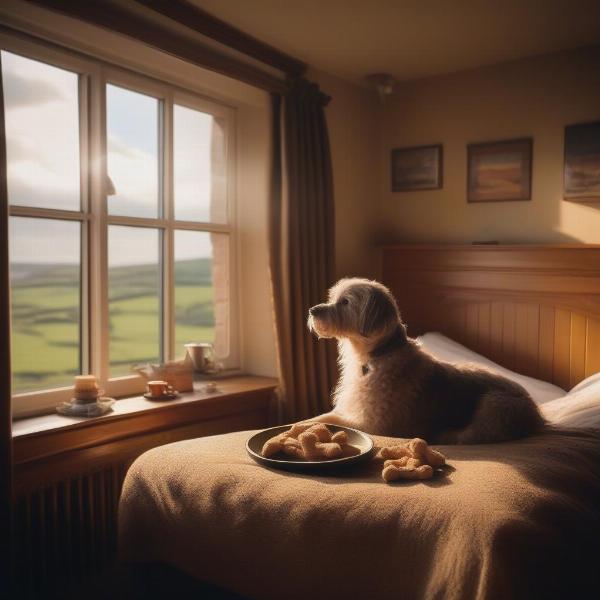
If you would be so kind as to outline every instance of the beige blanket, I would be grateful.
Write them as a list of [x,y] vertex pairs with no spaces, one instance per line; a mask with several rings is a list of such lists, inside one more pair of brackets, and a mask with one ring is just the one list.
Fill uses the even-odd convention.
[[[381,480],[381,463],[374,461],[343,472],[317,476],[274,471],[258,465],[246,455],[245,442],[251,431],[175,443],[152,450],[140,457],[130,469],[125,482],[120,507],[120,547],[123,558],[135,561],[162,561],[194,576],[254,599],[293,599],[478,598],[581,598],[590,585],[599,585],[600,434],[574,431],[549,433],[517,442],[482,446],[440,446],[453,470],[430,481],[386,484]],[[375,437],[376,445],[391,445],[399,440]]]

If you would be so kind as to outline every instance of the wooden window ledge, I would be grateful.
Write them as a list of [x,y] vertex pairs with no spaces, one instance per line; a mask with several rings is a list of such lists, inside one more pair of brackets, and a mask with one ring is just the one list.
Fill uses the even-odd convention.
[[[209,394],[198,391],[182,393],[180,398],[162,402],[150,401],[141,396],[118,400],[113,406],[113,411],[105,415],[92,418],[70,417],[54,414],[16,420],[13,424],[13,458],[16,471],[27,470],[27,465],[56,459],[61,455],[92,448],[104,448],[105,457],[120,440],[119,450],[129,444],[132,455],[138,454],[143,448],[199,435],[209,435],[222,432],[223,427],[201,427],[206,423],[228,423],[230,430],[266,425],[269,403],[278,384],[277,379],[252,376],[239,376],[217,380],[217,392]],[[131,441],[136,438],[140,440],[138,444]]]

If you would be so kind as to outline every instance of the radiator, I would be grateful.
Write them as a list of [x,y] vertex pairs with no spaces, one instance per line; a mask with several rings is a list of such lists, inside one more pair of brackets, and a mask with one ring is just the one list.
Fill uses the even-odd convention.
[[276,381],[257,378],[239,378],[220,384],[227,392],[212,400],[204,399],[198,404],[192,402],[118,416],[110,420],[99,420],[89,426],[43,430],[17,438],[14,443],[14,467],[15,499],[13,507],[13,586],[15,599],[81,597],[88,597],[91,588],[110,586],[112,579],[119,579],[120,594],[128,583],[127,569],[115,566],[117,555],[117,514],[120,492],[129,465],[144,452],[152,448],[177,441],[267,426],[268,412]]
[[13,576],[14,598],[38,598],[59,597],[71,592],[87,580],[91,580],[109,566],[116,559],[117,545],[117,511],[120,492],[129,462],[104,467],[100,470],[51,484],[41,489],[21,494],[16,499],[13,515],[14,549]]

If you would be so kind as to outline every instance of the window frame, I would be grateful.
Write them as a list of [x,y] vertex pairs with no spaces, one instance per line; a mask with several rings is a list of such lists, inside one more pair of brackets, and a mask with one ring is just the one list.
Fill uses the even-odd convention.
[[[161,269],[161,353],[165,361],[183,357],[175,352],[175,323],[173,275],[175,230],[186,230],[226,234],[228,238],[229,300],[228,305],[228,356],[219,357],[227,371],[235,372],[240,366],[240,328],[237,260],[238,244],[236,213],[236,108],[172,83],[122,68],[95,58],[82,57],[75,51],[59,49],[45,42],[0,32],[0,49],[79,74],[79,99],[81,202],[80,211],[60,210],[9,205],[9,216],[19,216],[73,220],[81,222],[81,373],[94,373],[107,396],[122,397],[140,394],[145,386],[141,377],[135,374],[109,379],[108,286],[108,260],[107,241],[109,225],[123,225],[158,229],[162,238]],[[159,197],[162,201],[157,218],[108,215],[106,181],[107,168],[106,88],[107,83],[157,98],[161,103],[159,158],[162,154],[162,178],[159,174]],[[226,183],[227,219],[225,224],[175,220],[173,189],[173,109],[174,103],[213,115],[226,124]],[[71,386],[40,391],[13,394],[12,403],[13,417],[22,417],[46,412],[72,396]]]

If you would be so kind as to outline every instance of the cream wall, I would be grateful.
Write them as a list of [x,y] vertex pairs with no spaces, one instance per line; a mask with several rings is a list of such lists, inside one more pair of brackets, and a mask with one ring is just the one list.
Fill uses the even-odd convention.
[[374,251],[371,242],[376,225],[379,200],[381,152],[379,132],[379,102],[372,90],[359,87],[327,74],[313,70],[308,74],[308,78],[318,83],[323,92],[331,96],[332,100],[325,109],[330,140],[334,183],[336,222],[336,267],[337,277],[350,276],[374,276]]
[[[441,76],[402,84],[393,98],[387,100],[382,110],[381,205],[376,236],[379,241],[438,242],[466,242],[495,239],[501,242],[562,243],[600,243],[600,203],[585,205],[562,201],[563,143],[564,125],[600,119],[600,47],[587,49],[523,60],[446,76]],[[531,136],[533,140],[532,200],[527,202],[507,202],[472,204],[466,202],[466,143]],[[391,194],[389,159],[390,148],[443,142],[444,148],[444,187],[440,190]]]

